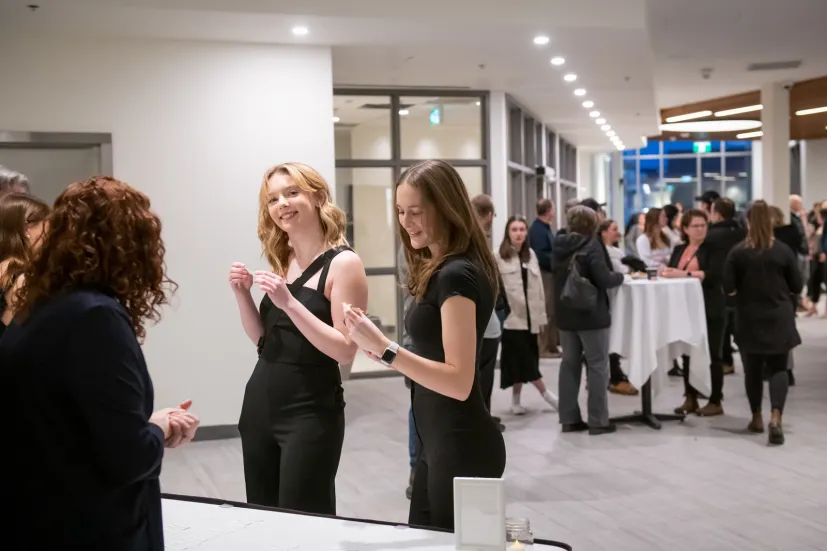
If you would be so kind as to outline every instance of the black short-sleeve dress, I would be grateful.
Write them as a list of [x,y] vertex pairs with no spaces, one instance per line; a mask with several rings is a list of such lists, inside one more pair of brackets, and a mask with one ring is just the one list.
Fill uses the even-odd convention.
[[[416,428],[423,449],[415,470],[409,519],[409,524],[453,529],[453,478],[458,477],[500,478],[503,474],[506,458],[503,436],[487,411],[479,385],[476,369],[473,388],[467,400],[461,401],[445,396],[416,383],[412,385],[412,405]],[[495,294],[478,261],[466,256],[457,256],[446,259],[430,280],[423,300],[413,303],[406,317],[406,326],[416,353],[425,358],[439,362],[445,362],[442,334],[443,329],[440,309],[445,301],[456,296],[468,298],[476,304],[476,345],[478,362],[484,333],[493,311]]]

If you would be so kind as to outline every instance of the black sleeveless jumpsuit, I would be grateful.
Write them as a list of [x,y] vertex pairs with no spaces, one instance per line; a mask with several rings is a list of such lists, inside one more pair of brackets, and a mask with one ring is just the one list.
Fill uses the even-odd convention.
[[[337,362],[316,349],[297,328],[286,313],[280,309],[265,295],[259,308],[265,335],[259,345],[259,360],[246,387],[239,424],[242,446],[247,499],[248,503],[313,513],[334,515],[336,510],[335,479],[341,455],[345,427],[343,391]],[[332,326],[331,305],[324,292],[330,261],[347,247],[329,250],[316,259],[295,282],[288,285],[290,292],[315,316]],[[304,285],[321,270],[318,285],[314,288]]]

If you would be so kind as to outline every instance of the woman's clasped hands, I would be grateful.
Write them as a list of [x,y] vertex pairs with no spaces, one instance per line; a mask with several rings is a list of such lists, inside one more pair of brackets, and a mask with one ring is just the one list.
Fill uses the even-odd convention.
[[189,411],[192,404],[192,400],[187,400],[179,405],[177,408],[165,408],[156,412],[150,417],[149,421],[161,428],[164,434],[164,446],[168,448],[174,448],[192,441],[200,424],[199,418],[194,414]]

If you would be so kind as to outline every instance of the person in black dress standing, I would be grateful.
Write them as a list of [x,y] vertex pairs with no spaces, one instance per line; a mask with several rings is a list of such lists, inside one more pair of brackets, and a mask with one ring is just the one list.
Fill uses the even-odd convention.
[[188,411],[191,401],[153,413],[153,387],[141,349],[148,321],[157,321],[173,284],[165,275],[161,223],[145,195],[114,179],[101,177],[70,185],[56,200],[40,248],[23,265],[20,288],[12,299],[16,314],[0,342],[0,386],[3,390],[2,410],[7,419],[25,412],[25,420],[6,424],[3,436],[12,448],[1,454],[4,499],[13,505],[4,511],[3,534],[4,549],[164,551],[161,497],[159,479],[165,447],[175,447],[193,439],[199,420]]
[[[248,503],[322,514],[336,514],[335,482],[344,436],[344,403],[339,366],[351,363],[358,348],[345,335],[342,303],[367,307],[367,280],[361,259],[347,247],[345,214],[331,202],[328,184],[313,168],[299,163],[286,163],[266,171],[261,188],[258,234],[273,272],[257,271],[254,275],[240,262],[233,263],[228,277],[239,307],[243,329],[259,351],[259,360],[247,385],[239,422]],[[249,293],[255,279],[265,294],[258,309]]]
[[747,213],[748,230],[746,240],[731,250],[725,265],[723,280],[724,292],[735,295],[736,305],[735,336],[744,364],[746,390],[753,416],[748,428],[750,432],[764,433],[762,409],[764,375],[768,376],[771,406],[771,415],[768,427],[770,444],[784,444],[782,417],[789,385],[787,366],[789,352],[801,343],[795,320],[795,306],[790,296],[801,292],[803,285],[796,255],[788,246],[774,238],[770,210],[764,200],[756,200]]
[[415,165],[401,175],[395,190],[400,235],[409,265],[408,286],[415,300],[408,312],[405,322],[416,353],[401,348],[390,340],[358,309],[346,307],[346,319],[351,338],[370,356],[407,376],[413,381],[412,402],[416,428],[422,445],[416,468],[408,524],[449,529],[454,528],[453,481],[455,477],[500,478],[504,472],[506,455],[502,434],[486,408],[479,384],[477,367],[484,333],[494,307],[498,284],[497,265],[472,206],[464,184],[455,169],[443,161],[433,160]]

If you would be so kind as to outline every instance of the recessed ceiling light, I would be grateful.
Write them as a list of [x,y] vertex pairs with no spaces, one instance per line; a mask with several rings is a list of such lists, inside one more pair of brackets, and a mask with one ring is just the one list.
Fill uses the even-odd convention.
[[334,123],[340,122],[340,117],[334,115],[332,119]]
[[590,108],[594,106],[594,102],[590,100],[589,100],[582,102],[582,106],[585,108]]
[[701,118],[712,115],[712,111],[707,110],[691,113],[666,118],[666,123],[673,123]]
[[616,134],[616,132],[612,130],[610,130],[606,132],[606,135],[609,137],[614,137]]
[[604,118],[599,118],[595,120],[596,124],[601,125],[606,124],[606,119]]
[[825,112],[827,112],[827,106],[812,108],[796,111],[796,116],[801,116],[815,114]]
[[574,90],[574,95],[578,96],[582,96],[586,95],[587,92],[586,89],[582,88],[577,88],[579,89]]
[[569,73],[564,76],[564,80],[567,82],[573,82],[577,80],[577,75],[573,73]]
[[710,120],[708,121],[698,121],[671,123],[659,125],[662,131],[683,132],[729,132],[751,130],[762,127],[761,121],[745,120]]
[[763,136],[763,132],[761,131],[757,131],[753,132],[750,132],[738,134],[736,136],[737,139],[745,139],[759,137]]
[[398,113],[399,113],[400,116],[405,116],[409,114],[409,110],[407,109],[400,109]]
[[758,111],[763,109],[763,105],[759,104],[757,105],[747,106],[743,107],[725,110],[719,111],[714,113],[715,117],[724,117],[744,113],[749,112]]
[[565,63],[565,59],[562,57],[558,56],[551,58],[551,64],[555,66],[561,66]]
[[596,111],[591,111],[589,114],[590,117],[595,118],[600,117],[600,112],[595,110]]
[[481,102],[479,101],[477,101],[476,104],[476,106],[481,106]]
[[307,27],[303,26],[295,26],[297,27],[293,27],[292,32],[295,36],[304,36],[308,34],[309,33],[309,29]]
[[550,40],[548,36],[540,35],[534,37],[533,41],[535,45],[544,45],[548,44]]
[[606,131],[611,130],[611,126],[607,124],[605,124],[601,126],[601,130]]

